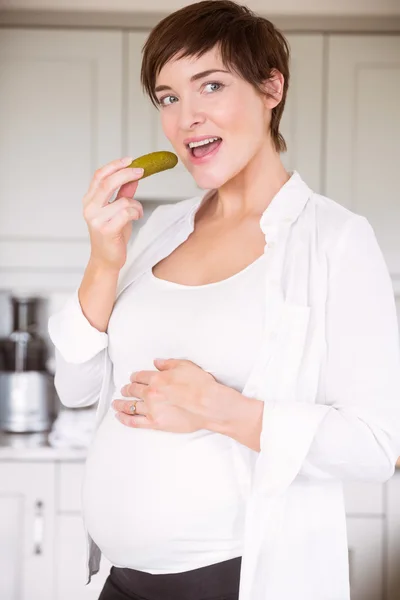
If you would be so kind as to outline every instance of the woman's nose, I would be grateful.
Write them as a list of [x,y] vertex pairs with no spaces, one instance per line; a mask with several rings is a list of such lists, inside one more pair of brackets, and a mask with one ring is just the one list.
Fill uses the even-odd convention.
[[179,125],[182,131],[190,131],[194,128],[202,124],[206,119],[204,114],[201,110],[199,106],[197,106],[193,103],[189,104],[189,103],[184,104],[182,103],[180,107],[179,120]]

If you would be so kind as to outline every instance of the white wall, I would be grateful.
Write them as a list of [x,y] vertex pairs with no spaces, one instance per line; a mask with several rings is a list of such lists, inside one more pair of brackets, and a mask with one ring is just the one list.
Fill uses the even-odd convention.
[[[243,4],[263,15],[318,15],[325,16],[329,15],[340,16],[375,16],[400,15],[400,0],[243,0]],[[140,0],[0,0],[0,9],[30,10],[79,11],[154,13],[169,13],[191,3],[184,0]]]

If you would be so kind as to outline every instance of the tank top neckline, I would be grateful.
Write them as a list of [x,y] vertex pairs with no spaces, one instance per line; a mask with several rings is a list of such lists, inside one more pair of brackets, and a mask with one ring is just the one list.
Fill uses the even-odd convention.
[[150,278],[159,285],[172,288],[191,289],[203,289],[218,286],[230,282],[245,273],[249,270],[255,265],[259,263],[264,258],[265,254],[263,253],[254,261],[241,270],[229,277],[218,281],[205,284],[197,285],[190,285],[174,282],[157,277],[153,272],[153,267],[150,267],[149,272]]

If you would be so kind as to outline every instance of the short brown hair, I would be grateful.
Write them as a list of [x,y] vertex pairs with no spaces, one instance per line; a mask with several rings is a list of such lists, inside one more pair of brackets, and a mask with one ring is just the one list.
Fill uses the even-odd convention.
[[153,28],[142,49],[141,84],[155,106],[158,107],[158,101],[154,90],[156,77],[164,65],[173,57],[200,56],[217,45],[220,49],[222,61],[226,68],[230,67],[262,93],[266,93],[261,87],[261,83],[272,76],[271,69],[277,69],[284,77],[283,95],[278,105],[272,109],[271,122],[271,134],[276,150],[281,153],[287,149],[285,141],[279,130],[280,122],[285,104],[289,81],[289,68],[290,52],[288,42],[280,31],[268,20],[257,15],[248,8],[230,0],[204,0],[184,7],[174,12],[163,19]]

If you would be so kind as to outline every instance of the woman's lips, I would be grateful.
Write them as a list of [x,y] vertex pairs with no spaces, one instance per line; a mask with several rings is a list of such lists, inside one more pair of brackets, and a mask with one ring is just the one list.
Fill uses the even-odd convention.
[[212,150],[203,156],[199,157],[195,157],[192,151],[189,147],[188,149],[189,157],[190,161],[194,164],[201,164],[212,158],[216,155],[220,148],[222,144],[222,139]]

